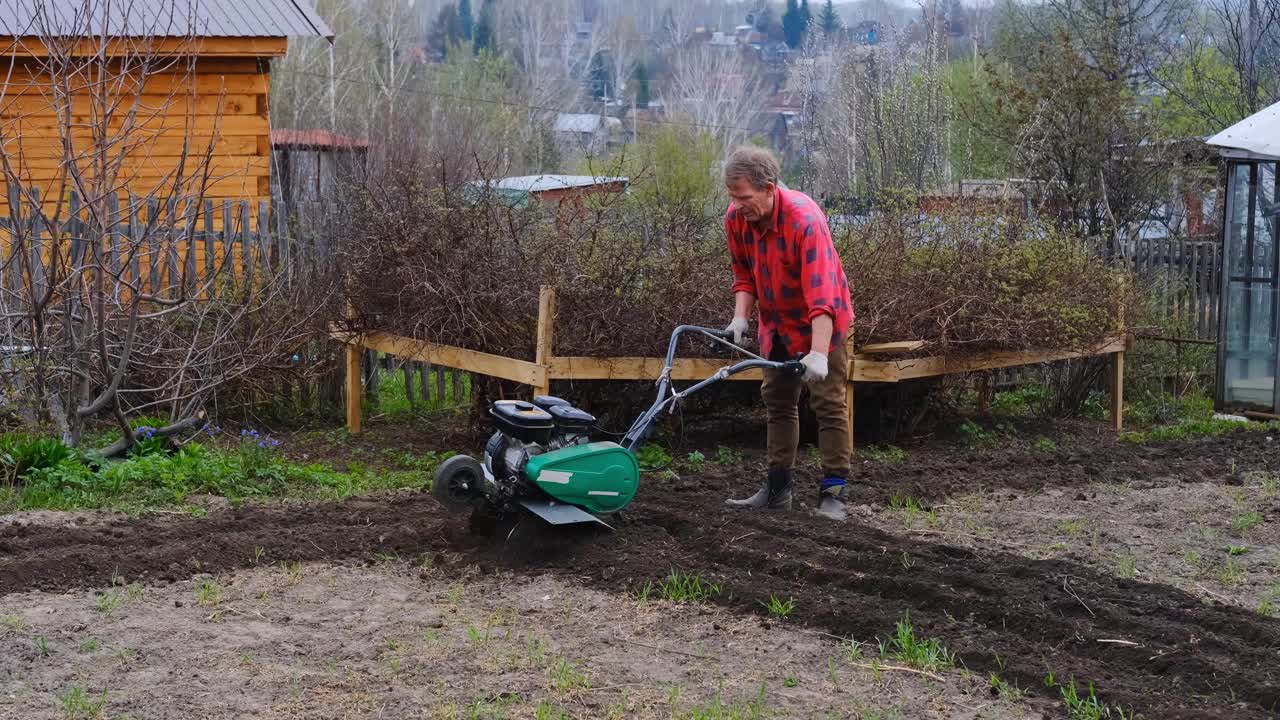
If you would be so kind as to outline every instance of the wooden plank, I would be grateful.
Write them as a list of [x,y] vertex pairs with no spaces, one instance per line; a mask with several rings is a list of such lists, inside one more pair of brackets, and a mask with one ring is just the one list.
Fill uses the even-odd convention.
[[[663,358],[626,357],[606,358],[562,356],[551,358],[548,364],[551,379],[592,380],[654,380],[658,378],[664,365]],[[673,363],[671,376],[673,380],[699,380],[707,378],[719,370],[732,364],[729,360],[682,358]],[[762,373],[756,369],[733,376],[733,380],[762,380]]]
[[31,216],[30,225],[31,233],[28,239],[30,246],[32,297],[37,301],[45,295],[46,287],[45,269],[41,247],[43,242],[44,228],[44,217],[41,209],[42,205],[40,190],[33,188],[26,199],[30,205],[23,214]]
[[348,432],[352,434],[357,434],[361,433],[363,391],[364,386],[362,377],[361,358],[364,349],[357,343],[348,343],[344,349],[345,355],[345,402],[346,420]]
[[[546,368],[553,353],[553,339],[556,295],[553,288],[549,286],[541,286],[539,296],[539,305],[536,334],[535,363]],[[535,395],[543,395],[550,394],[550,374],[546,383],[535,387]]]
[[252,275],[251,240],[252,231],[249,203],[242,200],[238,205],[237,224],[237,242],[239,243],[241,264],[240,270],[246,278]]
[[854,379],[865,381],[889,382],[1023,365],[1029,365],[1119,352],[1128,348],[1129,341],[1127,337],[1111,338],[1092,350],[1078,351],[1044,351],[1000,352],[958,357],[938,356],[919,359],[877,362],[857,360],[854,364]]
[[272,237],[270,229],[270,214],[267,200],[260,200],[258,204],[258,215],[256,219],[257,227],[257,240],[258,262],[264,275],[274,275],[277,269],[278,261],[271,258]]
[[[266,157],[259,154],[258,136],[226,136],[206,132],[166,137],[149,137],[130,144],[128,148],[111,149],[114,155],[132,159],[176,158],[182,156],[185,146],[188,159],[193,154],[203,154],[209,150],[214,156],[233,157]],[[20,142],[15,135],[0,139],[1,149],[12,158],[21,158],[21,162],[14,162],[19,168],[24,163],[52,160],[60,162],[66,158],[67,153],[61,139],[47,136],[24,136]],[[95,138],[81,133],[73,133],[70,138],[73,156],[90,162],[97,147]]]
[[258,95],[250,94],[222,95],[218,93],[207,95],[192,95],[188,93],[163,95],[155,94],[138,95],[127,87],[112,91],[90,91],[72,96],[69,102],[54,94],[51,86],[46,93],[22,93],[0,97],[0,117],[11,119],[22,117],[62,117],[69,111],[74,116],[103,116],[109,114],[121,116],[132,113],[144,118],[153,114],[174,113],[186,116],[217,116],[258,115]]
[[513,381],[532,386],[537,386],[546,383],[547,369],[534,363],[446,345],[438,345],[401,336],[377,331],[354,335],[339,328],[331,328],[331,335],[339,341],[350,342],[356,338],[363,347],[404,359],[429,362],[436,366],[442,366]]
[[858,354],[866,355],[904,353],[914,352],[924,348],[928,343],[921,340],[913,340],[911,341],[902,341],[883,343],[878,343],[865,345],[858,350]]
[[66,135],[95,139],[104,131],[124,137],[123,129],[128,124],[128,137],[141,139],[145,137],[176,135],[260,136],[269,134],[270,126],[266,115],[191,116],[179,113],[159,113],[150,116],[120,117],[105,121],[88,114],[61,118],[53,115],[41,115],[9,118],[6,123],[13,131],[27,137],[43,136],[60,138]]
[[109,222],[107,229],[108,246],[107,251],[107,263],[112,280],[114,300],[120,301],[120,285],[119,280],[121,271],[121,267],[120,208],[118,198],[114,194],[106,197],[106,203]]
[[[270,77],[265,73],[220,73],[208,74],[177,72],[157,72],[144,75],[134,73],[120,81],[121,92],[134,96],[158,95],[163,96],[215,96],[224,93],[229,96],[250,95],[267,95],[270,91]],[[0,91],[5,97],[27,94],[39,95],[50,92],[53,81],[47,73],[15,72],[11,74],[0,72]],[[59,90],[74,94],[95,93],[86,77],[58,78]]]
[[204,267],[206,276],[212,276],[214,272],[214,262],[215,256],[216,234],[214,223],[214,206],[212,200],[204,200]]
[[166,229],[165,236],[165,243],[167,247],[165,253],[165,285],[172,295],[173,291],[180,286],[179,281],[178,233],[181,233],[176,210],[176,204],[173,198],[169,198],[166,202],[166,211],[164,221]]
[[139,220],[139,215],[142,211],[139,199],[130,193],[128,206],[129,248],[129,261],[132,278],[132,285],[141,291],[142,285],[142,279],[140,263],[140,256],[142,249],[140,241],[142,235]]

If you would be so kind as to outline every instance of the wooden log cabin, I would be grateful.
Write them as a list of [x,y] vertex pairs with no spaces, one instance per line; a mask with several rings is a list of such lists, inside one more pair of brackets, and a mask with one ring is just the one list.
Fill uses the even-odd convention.
[[[0,70],[0,149],[10,169],[0,175],[0,218],[9,218],[10,178],[18,177],[20,185],[38,188],[47,214],[60,198],[65,202],[72,191],[71,172],[92,178],[103,157],[119,158],[119,173],[113,183],[121,196],[148,197],[163,207],[168,197],[199,191],[203,206],[226,207],[229,201],[246,201],[254,218],[272,195],[269,99],[271,60],[285,55],[290,37],[333,37],[329,28],[306,0],[117,0],[40,0],[0,4],[0,47],[4,47],[4,65]],[[181,166],[187,189],[175,189],[173,180]],[[212,222],[222,227],[222,212]]]

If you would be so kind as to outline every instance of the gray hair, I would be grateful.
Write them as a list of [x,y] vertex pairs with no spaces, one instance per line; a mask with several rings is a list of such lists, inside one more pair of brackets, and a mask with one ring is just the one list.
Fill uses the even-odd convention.
[[739,179],[745,179],[758,190],[763,190],[770,184],[778,186],[781,172],[780,163],[770,150],[752,145],[745,145],[737,148],[730,154],[724,169],[724,180],[727,185]]

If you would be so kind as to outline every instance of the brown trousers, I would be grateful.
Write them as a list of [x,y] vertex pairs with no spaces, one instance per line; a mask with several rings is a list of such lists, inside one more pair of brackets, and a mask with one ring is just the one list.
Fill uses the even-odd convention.
[[[828,358],[828,375],[823,381],[809,386],[811,407],[816,415],[819,431],[818,445],[821,455],[824,477],[848,478],[850,470],[850,426],[847,403],[847,383],[848,357],[842,342],[837,337],[832,343]],[[799,440],[799,416],[798,407],[804,383],[801,378],[775,371],[765,370],[761,393],[768,415],[767,438],[769,468],[792,469],[795,463]]]

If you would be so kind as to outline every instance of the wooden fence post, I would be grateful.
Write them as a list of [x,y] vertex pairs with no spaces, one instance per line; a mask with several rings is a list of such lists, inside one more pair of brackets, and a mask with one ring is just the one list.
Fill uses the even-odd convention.
[[1110,408],[1111,422],[1114,429],[1118,432],[1123,429],[1124,397],[1124,367],[1125,351],[1120,351],[1112,354],[1109,370]]
[[363,353],[363,349],[357,340],[353,339],[344,346],[345,356],[345,398],[346,420],[348,432],[352,434],[361,433],[363,391],[364,385],[362,376],[361,357]]
[[546,379],[543,385],[534,386],[534,395],[549,395],[551,382],[550,365],[553,349],[553,339],[556,292],[551,286],[542,286],[539,295],[539,304],[536,341],[535,363],[547,369]]

